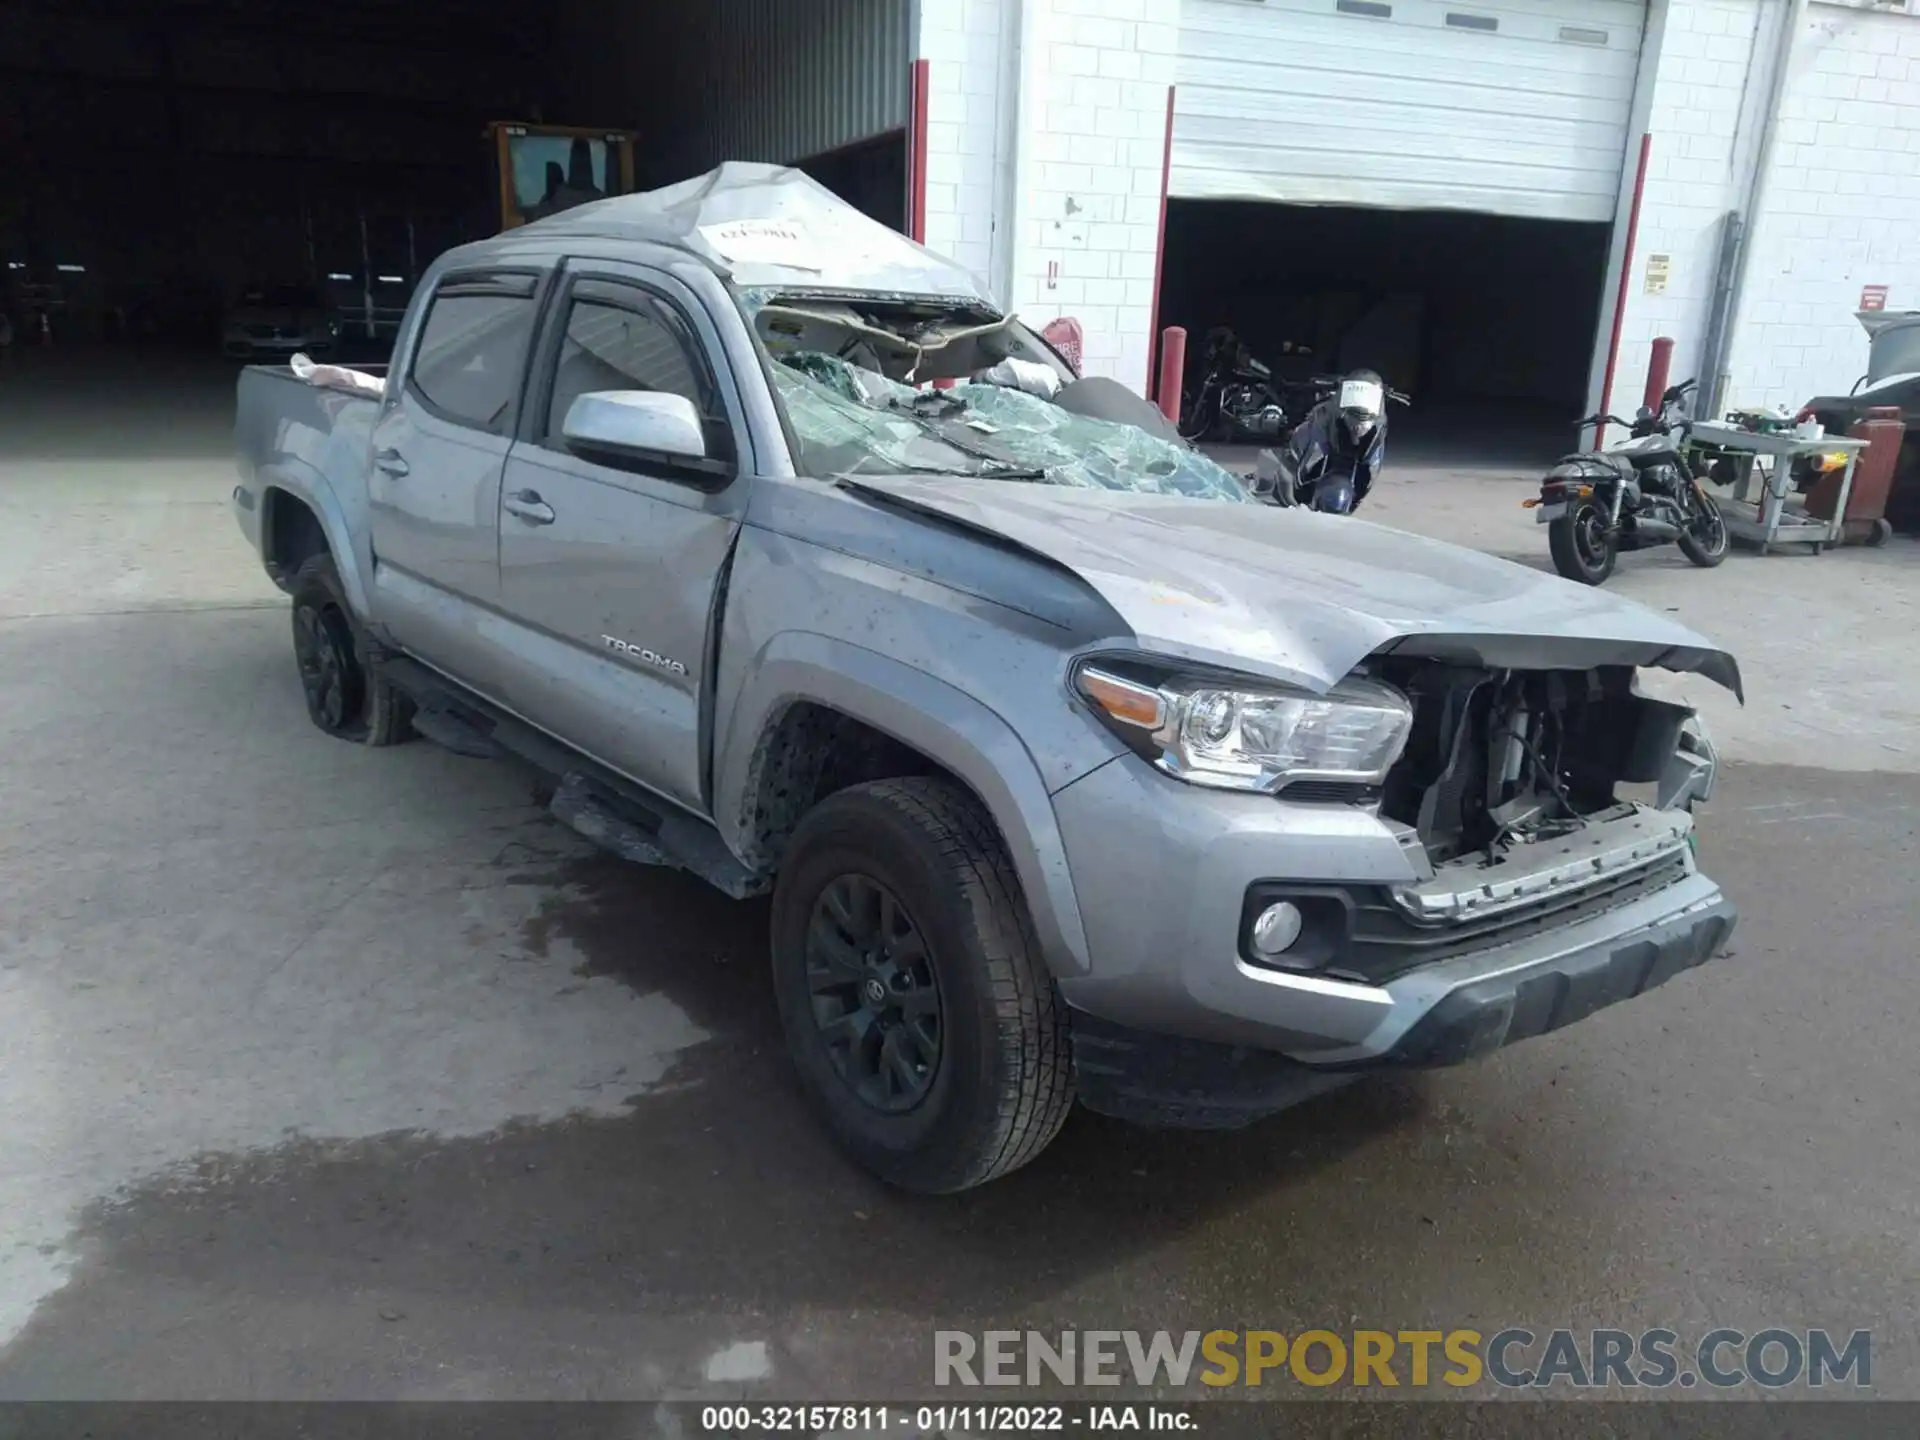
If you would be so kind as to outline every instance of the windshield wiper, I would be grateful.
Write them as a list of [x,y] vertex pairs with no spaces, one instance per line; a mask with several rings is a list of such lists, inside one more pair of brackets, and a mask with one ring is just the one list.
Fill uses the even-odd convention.
[[[979,478],[1022,481],[1045,481],[1049,476],[1044,470],[1014,465],[996,460],[987,463],[1001,468],[984,468],[976,470],[956,469],[912,464],[875,457],[876,467],[865,473],[919,475],[966,479]],[[841,477],[857,478],[862,472],[856,467],[841,472]]]

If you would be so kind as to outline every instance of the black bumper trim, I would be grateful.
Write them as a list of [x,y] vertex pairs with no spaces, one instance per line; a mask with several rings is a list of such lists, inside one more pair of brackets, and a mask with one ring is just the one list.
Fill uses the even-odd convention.
[[1074,1011],[1071,1018],[1077,1097],[1090,1110],[1147,1127],[1187,1129],[1233,1129],[1246,1126],[1315,1096],[1346,1087],[1361,1076],[1317,1069],[1278,1053],[1138,1030]]
[[1378,1064],[1434,1068],[1457,1064],[1516,1042],[1565,1027],[1611,1005],[1638,996],[1718,954],[1733,931],[1734,915],[1721,911],[1658,940],[1641,940],[1613,950],[1584,952],[1517,976],[1495,977],[1462,986],[1439,1001]]
[[1078,1097],[1089,1109],[1136,1123],[1163,1128],[1236,1129],[1379,1071],[1454,1066],[1527,1038],[1562,1028],[1613,1004],[1638,996],[1721,952],[1736,923],[1731,908],[1719,908],[1660,937],[1574,953],[1518,973],[1467,983],[1444,996],[1385,1055],[1337,1066],[1311,1065],[1274,1052],[1168,1035],[1120,1025],[1077,1010],[1071,1012]]

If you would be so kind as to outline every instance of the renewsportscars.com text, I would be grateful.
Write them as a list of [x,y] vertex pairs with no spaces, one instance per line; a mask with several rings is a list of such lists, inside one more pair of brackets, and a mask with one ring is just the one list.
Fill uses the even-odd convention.
[[1516,1326],[1488,1334],[1475,1330],[1234,1331],[935,1331],[934,1382],[936,1386],[1014,1386],[1257,1387],[1268,1385],[1465,1388],[1488,1383],[1504,1388],[1691,1388],[1871,1386],[1871,1332],[1855,1330],[1842,1337],[1826,1330],[1716,1328],[1687,1336],[1670,1329],[1534,1331]]

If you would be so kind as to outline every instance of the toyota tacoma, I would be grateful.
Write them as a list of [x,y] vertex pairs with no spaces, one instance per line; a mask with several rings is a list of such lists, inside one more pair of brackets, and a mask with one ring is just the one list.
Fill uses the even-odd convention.
[[340,739],[383,746],[420,734],[467,755],[512,757],[551,777],[553,813],[619,855],[694,872],[736,897],[771,892],[771,976],[799,1088],[840,1145],[886,1181],[919,1192],[958,1191],[1026,1164],[1053,1139],[1073,1104],[1155,1125],[1235,1127],[1378,1070],[1460,1063],[1641,994],[1721,951],[1735,910],[1694,860],[1692,805],[1712,792],[1717,757],[1693,712],[1642,692],[1639,670],[1698,672],[1739,693],[1736,662],[1707,639],[1626,600],[1450,545],[1343,518],[1274,508],[1175,435],[1130,391],[1074,371],[964,271],[842,205],[797,171],[731,164],[679,187],[590,204],[443,255],[418,287],[385,376],[251,366],[238,381],[236,516],[291,603],[294,653],[312,722]]

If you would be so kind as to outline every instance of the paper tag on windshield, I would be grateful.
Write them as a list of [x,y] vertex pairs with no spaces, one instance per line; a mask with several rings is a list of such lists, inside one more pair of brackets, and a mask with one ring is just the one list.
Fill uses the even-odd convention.
[[769,220],[741,220],[701,226],[699,231],[701,238],[726,260],[741,265],[765,264],[818,272],[823,268],[812,236],[803,224],[793,221]]

